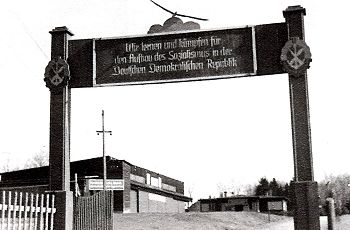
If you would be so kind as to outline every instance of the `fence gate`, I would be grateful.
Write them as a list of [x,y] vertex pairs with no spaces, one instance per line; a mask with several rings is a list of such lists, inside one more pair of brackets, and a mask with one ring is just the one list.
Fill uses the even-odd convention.
[[56,208],[54,208],[55,196],[52,194],[38,194],[18,192],[8,191],[2,191],[0,194],[0,230],[38,230],[36,229],[45,230],[52,230],[54,226],[54,213],[56,212]]
[[102,191],[98,193],[91,196],[85,197],[76,197],[74,200],[74,230],[113,230],[113,191]]

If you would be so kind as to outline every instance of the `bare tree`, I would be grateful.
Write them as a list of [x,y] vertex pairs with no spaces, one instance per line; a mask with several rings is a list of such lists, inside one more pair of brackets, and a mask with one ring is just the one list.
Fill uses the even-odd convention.
[[188,187],[187,190],[188,193],[190,198],[193,198],[193,186],[192,185]]
[[17,170],[21,169],[20,168],[18,165],[14,166],[10,163],[14,163],[10,161],[10,156],[9,158],[10,153],[7,153],[8,156],[6,157],[1,156],[2,160],[1,162],[2,164],[0,168],[0,171],[3,172],[7,172]]
[[32,158],[28,160],[24,166],[25,169],[30,168],[40,167],[49,165],[49,158],[48,153],[42,150],[41,151],[35,154]]
[[222,183],[221,182],[217,184],[217,190],[218,190],[220,194],[224,195],[226,191],[226,195],[241,195],[245,194],[248,187],[252,185],[246,185],[236,181],[234,179],[230,179],[232,180],[226,185]]
[[252,196],[255,195],[255,189],[256,185],[247,184],[246,186],[245,184],[244,190],[244,194],[248,196]]
[[[189,195],[189,197],[193,199],[193,193],[194,187],[192,183],[191,186],[190,184],[187,188],[187,191]],[[188,208],[193,204],[193,200],[189,202],[187,202],[187,208]]]
[[10,165],[10,161],[7,157],[7,159],[3,161],[3,166],[2,164],[1,171],[3,172],[7,172],[11,171]]
[[349,185],[350,181],[350,175],[348,174],[345,174],[341,175],[327,175],[324,180],[319,183],[319,194],[321,199],[321,203],[325,204],[324,203],[326,198],[330,197],[334,198],[334,202],[335,200],[337,214],[348,214],[350,211],[350,189]]

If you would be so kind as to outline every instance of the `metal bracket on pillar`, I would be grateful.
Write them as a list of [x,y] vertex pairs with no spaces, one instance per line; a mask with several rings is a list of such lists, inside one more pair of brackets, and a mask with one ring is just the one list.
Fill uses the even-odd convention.
[[69,66],[66,61],[59,56],[54,58],[54,59],[50,61],[45,69],[44,80],[46,82],[46,86],[50,89],[51,93],[58,94],[62,93],[64,88],[68,85],[68,81],[70,80],[70,75]]

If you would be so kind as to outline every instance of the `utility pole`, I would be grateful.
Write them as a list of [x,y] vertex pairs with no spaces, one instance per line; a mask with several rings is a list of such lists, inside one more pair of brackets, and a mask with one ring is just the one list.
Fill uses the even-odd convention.
[[102,110],[102,131],[96,131],[98,136],[101,132],[102,133],[102,137],[103,145],[102,149],[103,153],[103,189],[105,192],[106,188],[107,173],[106,164],[105,147],[105,133],[110,133],[108,134],[112,135],[112,131],[105,131],[104,124],[104,110]]

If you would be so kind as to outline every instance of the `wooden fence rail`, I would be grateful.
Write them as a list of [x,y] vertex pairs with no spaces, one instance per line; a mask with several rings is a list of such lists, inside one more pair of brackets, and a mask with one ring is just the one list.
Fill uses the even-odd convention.
[[100,192],[91,196],[85,197],[79,197],[75,198],[74,203],[74,230],[113,230],[113,191],[100,191]]
[[53,230],[54,215],[56,208],[54,207],[55,197],[53,194],[38,194],[17,192],[7,191],[8,192],[2,191],[0,194],[0,230],[38,230],[36,229],[45,230]]

